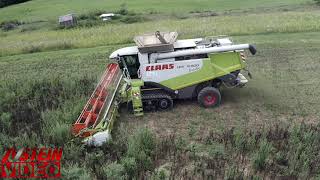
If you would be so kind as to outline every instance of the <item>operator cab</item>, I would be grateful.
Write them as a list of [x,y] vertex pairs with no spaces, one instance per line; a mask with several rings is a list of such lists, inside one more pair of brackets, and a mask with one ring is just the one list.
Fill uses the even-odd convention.
[[140,66],[138,55],[138,48],[135,46],[131,47],[128,47],[119,49],[112,53],[109,57],[112,61],[116,61],[119,65],[121,70],[125,67],[124,63],[125,63],[129,72],[131,78],[138,78],[138,70]]
[[124,56],[120,56],[120,60],[119,65],[121,70],[122,69],[125,67],[124,63],[126,64],[129,74],[131,78],[138,78],[138,72],[140,65],[138,58],[138,55],[128,55]]

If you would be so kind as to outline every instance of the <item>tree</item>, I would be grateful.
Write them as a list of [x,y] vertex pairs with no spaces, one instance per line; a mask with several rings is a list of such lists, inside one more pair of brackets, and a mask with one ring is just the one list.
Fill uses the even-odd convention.
[[0,0],[0,8],[1,8],[11,5],[21,3],[28,1],[31,1],[29,0]]

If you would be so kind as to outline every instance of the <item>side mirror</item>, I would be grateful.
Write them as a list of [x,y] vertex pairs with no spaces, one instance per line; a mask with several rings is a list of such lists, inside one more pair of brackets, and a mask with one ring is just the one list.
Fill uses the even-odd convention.
[[118,54],[116,59],[117,59],[118,62],[121,62],[121,58],[119,54]]

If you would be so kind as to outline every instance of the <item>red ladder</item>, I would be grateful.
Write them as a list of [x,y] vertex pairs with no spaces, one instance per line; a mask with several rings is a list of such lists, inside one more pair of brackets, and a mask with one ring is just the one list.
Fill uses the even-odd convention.
[[[88,130],[87,133],[82,133],[81,135],[81,131],[87,128],[91,128],[98,124],[97,120],[99,119],[99,116],[104,106],[107,102],[105,101],[110,99],[106,97],[113,95],[108,88],[112,88],[111,85],[113,85],[116,77],[117,73],[120,73],[119,65],[115,63],[112,63],[108,64],[106,69],[97,86],[85,106],[77,120],[73,125],[72,128],[72,133],[75,135],[79,135],[84,137],[88,136],[92,134]],[[113,92],[116,93],[116,90]]]

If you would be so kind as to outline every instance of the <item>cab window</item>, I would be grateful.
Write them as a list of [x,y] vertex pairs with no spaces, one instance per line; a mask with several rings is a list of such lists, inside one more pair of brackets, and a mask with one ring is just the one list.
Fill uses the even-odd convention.
[[127,56],[123,56],[119,58],[121,58],[120,67],[122,70],[124,66],[123,64],[123,60],[126,64],[131,78],[136,78],[138,77],[138,73],[137,72],[139,68],[140,64],[138,59],[138,55],[131,55]]

